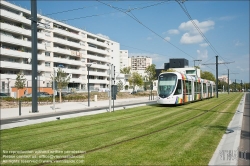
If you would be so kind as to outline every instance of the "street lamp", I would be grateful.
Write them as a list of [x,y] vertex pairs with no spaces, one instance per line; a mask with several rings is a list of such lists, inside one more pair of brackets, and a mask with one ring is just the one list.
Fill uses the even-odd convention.
[[10,78],[7,78],[8,82],[8,95],[10,96],[9,83],[10,83],[9,79],[10,81]]
[[90,89],[89,82],[89,69],[92,64],[93,63],[86,63],[86,65],[88,72],[88,108],[90,105],[90,100],[89,87]]

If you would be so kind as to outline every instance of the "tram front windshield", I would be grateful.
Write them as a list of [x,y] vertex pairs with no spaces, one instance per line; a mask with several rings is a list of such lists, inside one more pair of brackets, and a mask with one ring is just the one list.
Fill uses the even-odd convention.
[[163,74],[159,76],[158,83],[158,93],[161,98],[165,98],[171,95],[173,92],[177,83],[177,77],[176,75],[171,73],[166,73],[168,74]]

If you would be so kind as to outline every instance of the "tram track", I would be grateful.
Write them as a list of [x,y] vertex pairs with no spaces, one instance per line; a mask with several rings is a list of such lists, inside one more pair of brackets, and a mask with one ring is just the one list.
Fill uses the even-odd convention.
[[[139,114],[138,115],[134,115],[134,114],[124,117],[124,115],[120,115],[123,117],[119,118],[112,119],[113,117],[103,120],[105,121],[95,123],[87,124],[85,124],[85,123],[79,126],[79,125],[75,127],[63,128],[64,129],[55,130],[44,132],[39,133],[35,134],[26,134],[23,136],[20,135],[20,133],[17,133],[16,136],[10,138],[9,134],[8,136],[8,140],[19,138],[24,138],[32,136],[32,137],[42,135],[48,134],[56,132],[65,132],[65,130],[71,130],[85,128],[89,126],[100,125],[112,122],[121,121],[119,120],[124,120],[132,118],[144,117],[148,115],[152,115],[161,113],[162,111],[160,108],[159,111],[155,112],[157,111],[151,112],[146,112],[146,114],[144,109],[143,112],[145,113],[141,114],[141,112],[135,112]],[[48,127],[46,126],[38,128],[34,128],[34,130],[38,131],[42,129]],[[205,104],[201,104],[201,107],[203,107],[210,104],[210,102]],[[4,140],[1,136],[1,141],[5,141]],[[185,109],[188,109],[192,108],[191,106],[187,108]],[[30,132],[32,130],[30,129],[26,129]],[[57,124],[53,126],[56,126],[57,128]],[[199,107],[195,108],[198,109]],[[150,111],[150,108],[146,108],[149,109]],[[179,107],[181,106],[176,106]],[[181,109],[183,108],[178,108]]]
[[[147,133],[132,137],[127,139],[112,143],[98,147],[90,149],[86,151],[85,152],[85,153],[81,153],[75,154],[75,156],[82,155],[86,154],[86,153],[90,153],[94,152],[107,148],[127,142],[141,138],[157,133],[158,133],[167,129],[178,126],[185,123],[193,120],[198,118],[216,108],[220,106],[226,102],[233,99],[236,96],[234,96],[230,98],[224,101],[223,101],[216,105],[210,108],[205,110],[201,113],[195,116],[193,116],[189,118],[176,123],[172,124],[160,129]],[[64,160],[68,158],[60,158],[62,159],[57,159],[60,160]],[[45,163],[43,164],[39,164],[42,165],[46,165],[50,163]],[[212,103],[208,103],[206,104],[210,104]],[[207,106],[202,105],[205,107]]]

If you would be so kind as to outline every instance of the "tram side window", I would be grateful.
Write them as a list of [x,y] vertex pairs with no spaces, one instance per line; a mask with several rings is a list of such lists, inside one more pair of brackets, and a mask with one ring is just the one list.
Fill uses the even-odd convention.
[[191,94],[191,81],[187,81],[186,79],[185,84],[186,93],[187,95]]
[[174,95],[177,95],[182,94],[182,89],[181,80],[179,78],[177,85],[177,87],[175,91]]
[[197,83],[198,85],[197,89],[197,93],[201,93],[201,83]]
[[207,84],[203,83],[203,93],[206,93],[206,85]]
[[198,83],[196,82],[194,82],[194,92],[195,94],[198,93]]

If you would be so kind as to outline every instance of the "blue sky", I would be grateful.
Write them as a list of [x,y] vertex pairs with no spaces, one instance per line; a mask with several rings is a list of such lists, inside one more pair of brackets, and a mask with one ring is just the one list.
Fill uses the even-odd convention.
[[[200,65],[201,70],[211,72],[215,75],[216,68],[215,65],[201,65],[215,63],[216,59],[215,56],[218,55],[219,62],[235,62],[228,64],[219,64],[219,76],[223,74],[227,74],[227,69],[232,73],[237,74],[230,74],[231,81],[244,82],[249,82],[249,1],[245,0],[237,1],[203,1],[194,0],[186,1],[180,6],[177,2],[173,1],[99,1],[47,1],[37,0],[37,12],[57,20],[63,21],[71,25],[85,30],[95,34],[99,34],[107,37],[119,43],[121,48],[129,51],[129,56],[136,55],[140,55],[152,57],[153,61],[157,68],[163,68],[163,64],[168,62],[170,58],[186,58],[189,62],[189,66],[194,66],[194,60],[203,60],[195,63]],[[30,1],[9,1],[30,10]],[[207,40],[204,39],[187,16],[183,9],[187,11],[196,25]],[[209,45],[206,41],[211,42]]]

